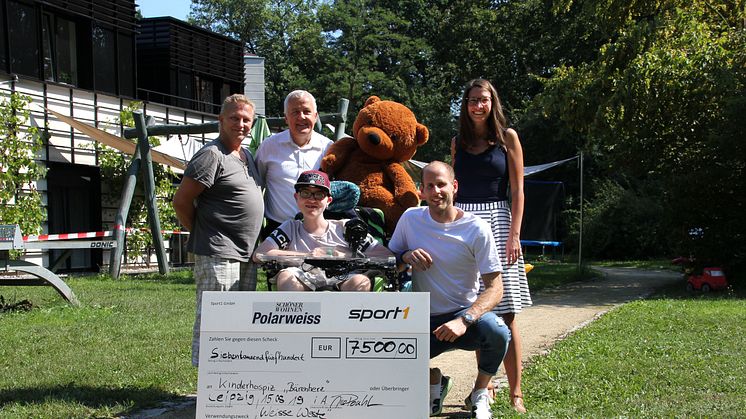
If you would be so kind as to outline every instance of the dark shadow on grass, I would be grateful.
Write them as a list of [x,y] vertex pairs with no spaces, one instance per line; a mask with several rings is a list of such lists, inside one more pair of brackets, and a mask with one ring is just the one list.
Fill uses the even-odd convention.
[[601,275],[595,279],[583,281],[570,282],[558,287],[550,287],[532,294],[534,305],[538,306],[583,308],[587,306],[616,305],[650,296],[658,289],[680,281],[679,276],[671,272],[653,271],[619,268],[593,268],[598,270]]
[[682,279],[680,283],[673,284],[660,288],[650,299],[662,300],[665,299],[707,299],[711,300],[728,299],[746,299],[746,289],[739,286],[730,286],[725,290],[711,291],[706,293],[699,291],[690,292],[686,290],[686,282]]
[[173,284],[193,284],[194,282],[192,271],[191,269],[181,269],[173,271],[166,275],[162,275],[156,272],[148,273],[128,274],[126,278],[135,281],[143,281]]
[[[436,417],[445,418],[450,418],[457,419],[466,418],[471,418],[471,411],[462,410],[456,411],[445,412]],[[448,404],[447,403],[443,406],[450,409],[447,410],[459,409],[463,409],[463,405]]]
[[165,401],[177,401],[186,400],[183,395],[170,392],[155,387],[143,388],[129,387],[115,388],[99,387],[71,384],[46,387],[21,388],[0,390],[0,409],[11,403],[16,403],[26,405],[42,404],[46,402],[55,401],[82,405],[92,409],[115,409],[117,405],[132,406],[117,415],[125,415],[146,408],[155,406]]

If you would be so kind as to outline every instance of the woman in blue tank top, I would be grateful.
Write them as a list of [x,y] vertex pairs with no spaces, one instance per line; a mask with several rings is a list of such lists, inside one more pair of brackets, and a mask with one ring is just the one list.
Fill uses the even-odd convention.
[[523,402],[521,386],[521,340],[515,315],[524,308],[532,304],[527,281],[523,257],[521,253],[520,234],[524,205],[523,180],[523,152],[516,130],[506,128],[506,122],[497,92],[489,81],[482,79],[474,79],[467,84],[462,99],[459,132],[452,140],[451,155],[458,186],[456,201],[457,206],[482,218],[490,224],[503,266],[503,298],[494,311],[502,317],[510,329],[512,337],[504,360],[504,364],[510,388],[511,405],[520,413],[526,412]]

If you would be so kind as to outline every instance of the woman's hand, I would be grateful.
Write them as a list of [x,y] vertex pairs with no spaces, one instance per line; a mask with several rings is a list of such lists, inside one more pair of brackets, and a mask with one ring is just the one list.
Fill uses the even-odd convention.
[[512,238],[507,240],[505,245],[506,253],[507,264],[509,265],[515,263],[521,255],[521,251],[520,240],[517,238]]

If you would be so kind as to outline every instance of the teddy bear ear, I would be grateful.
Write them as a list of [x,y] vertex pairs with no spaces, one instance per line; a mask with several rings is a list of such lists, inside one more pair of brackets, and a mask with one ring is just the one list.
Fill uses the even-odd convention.
[[374,103],[381,101],[381,99],[377,96],[370,96],[366,101],[364,105],[364,107],[366,107]]
[[428,128],[424,125],[419,123],[417,123],[416,130],[416,134],[417,144],[421,146],[422,145],[428,141],[429,137],[429,132]]

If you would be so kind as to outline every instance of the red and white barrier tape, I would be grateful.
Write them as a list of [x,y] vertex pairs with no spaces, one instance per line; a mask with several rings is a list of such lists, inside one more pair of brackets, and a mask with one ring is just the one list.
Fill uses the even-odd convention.
[[[187,231],[177,230],[162,230],[161,233],[163,234],[182,235],[187,235],[191,234]],[[148,229],[141,229],[141,231],[151,231]]]
[[103,231],[101,232],[86,232],[74,233],[52,234],[42,235],[34,236],[36,235],[24,236],[23,239],[25,241],[45,241],[62,240],[81,239],[86,238],[109,237],[113,236],[113,231]]
[[[114,236],[114,231],[100,231],[96,232],[90,232],[68,233],[57,234],[35,235],[23,236],[23,241],[44,241],[65,240],[69,240],[89,238],[110,237]],[[178,230],[162,230],[161,234],[184,235],[189,235],[190,232]],[[114,227],[115,230],[123,230],[129,233],[136,231],[151,231],[145,228],[140,229],[124,228],[120,225]]]

